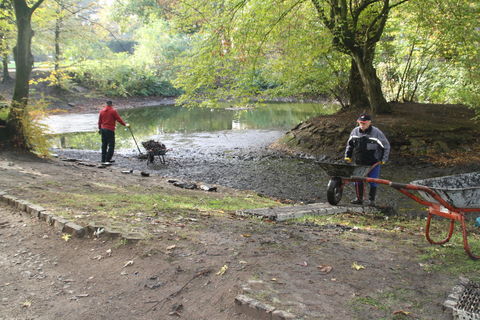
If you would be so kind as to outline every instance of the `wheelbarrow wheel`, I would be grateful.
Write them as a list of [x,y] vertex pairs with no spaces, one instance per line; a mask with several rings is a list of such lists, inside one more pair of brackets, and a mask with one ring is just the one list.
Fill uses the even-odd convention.
[[340,178],[331,178],[329,181],[327,191],[327,198],[328,202],[332,205],[337,205],[340,201],[342,197],[343,189],[342,182]]

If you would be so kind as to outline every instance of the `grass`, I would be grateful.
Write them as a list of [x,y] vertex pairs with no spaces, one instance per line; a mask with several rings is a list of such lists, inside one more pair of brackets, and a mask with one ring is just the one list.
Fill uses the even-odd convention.
[[[426,271],[441,271],[449,273],[453,275],[467,275],[471,280],[480,281],[480,275],[478,271],[480,267],[480,261],[475,261],[469,258],[464,250],[463,243],[463,239],[460,226],[457,222],[451,241],[443,245],[437,245],[429,244],[424,235],[425,231],[426,218],[414,218],[385,216],[381,214],[357,214],[345,214],[314,217],[312,216],[299,219],[296,221],[314,223],[320,225],[338,224],[352,227],[356,227],[363,230],[373,230],[392,234],[399,233],[405,235],[402,244],[411,246],[421,250],[417,258]],[[439,240],[446,237],[448,229],[449,220],[441,218],[437,219],[432,219],[430,235],[435,240]],[[480,256],[480,229],[477,227],[473,227],[473,222],[467,222],[468,234],[468,240],[473,253]]]
[[[403,288],[397,288],[386,291],[377,293],[367,296],[362,296],[351,299],[350,304],[357,313],[366,313],[371,314],[372,309],[376,311],[377,317],[374,319],[389,319],[393,320],[412,319],[413,311],[417,311],[422,309],[422,307],[417,300],[420,299],[414,290],[410,290]],[[414,315],[414,318],[419,315]]]
[[9,112],[9,108],[0,108],[0,120],[6,120],[8,116]]
[[114,220],[127,221],[134,226],[137,222],[140,226],[143,221],[153,218],[171,220],[177,217],[196,215],[228,215],[240,210],[264,207],[279,206],[283,205],[273,200],[250,193],[240,192],[226,195],[221,193],[208,193],[200,191],[171,190],[167,188],[157,187],[146,189],[135,186],[115,186],[92,183],[89,188],[72,185],[64,185],[59,188],[48,188],[40,190],[36,190],[31,193],[33,200],[58,214],[75,220],[78,216],[102,218]]
[[273,201],[258,197],[239,197],[229,196],[216,198],[201,196],[180,195],[161,193],[154,193],[146,194],[119,192],[102,194],[82,193],[53,192],[48,195],[45,195],[45,199],[49,199],[49,204],[54,206],[67,207],[74,211],[80,210],[92,213],[104,212],[111,216],[125,216],[137,212],[141,212],[149,216],[156,216],[159,212],[166,213],[174,213],[178,214],[185,213],[219,213],[232,212],[236,210],[275,205],[280,205]]

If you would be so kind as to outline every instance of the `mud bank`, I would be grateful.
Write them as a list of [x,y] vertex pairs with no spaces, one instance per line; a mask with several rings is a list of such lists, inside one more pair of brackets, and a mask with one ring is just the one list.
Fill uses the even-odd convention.
[[[202,182],[206,184],[216,184],[244,190],[252,190],[260,194],[289,201],[309,203],[316,202],[326,202],[326,192],[329,176],[316,164],[322,157],[313,158],[303,155],[291,156],[268,148],[268,138],[261,143],[254,146],[239,146],[234,144],[227,148],[221,144],[211,145],[202,149],[194,144],[188,145],[177,145],[173,151],[167,153],[165,165],[158,161],[151,165],[147,165],[147,161],[138,159],[138,153],[126,153],[116,156],[114,165],[121,168],[145,171],[154,175],[194,182]],[[412,162],[404,158],[398,158],[382,168],[382,178],[398,182],[407,183],[414,180],[476,171],[480,171],[480,164],[475,164],[447,167],[439,167],[426,162]],[[411,215],[424,214],[423,208],[394,189],[382,185],[379,191],[379,206],[389,207],[389,212]],[[100,153],[96,151],[66,150],[54,150],[61,157],[72,158],[99,163]],[[340,204],[349,202],[354,196],[353,186],[347,186]],[[271,139],[278,134],[272,134]]]

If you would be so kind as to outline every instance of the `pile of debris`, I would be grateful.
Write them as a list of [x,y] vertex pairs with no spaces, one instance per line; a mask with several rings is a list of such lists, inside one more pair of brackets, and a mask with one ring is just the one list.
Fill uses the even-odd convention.
[[150,152],[156,155],[165,154],[167,150],[165,145],[162,143],[158,141],[153,140],[150,140],[142,142],[143,147],[149,152]]

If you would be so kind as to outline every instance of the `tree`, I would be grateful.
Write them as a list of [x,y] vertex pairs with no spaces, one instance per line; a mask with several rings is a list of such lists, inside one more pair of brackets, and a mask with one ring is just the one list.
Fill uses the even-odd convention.
[[13,141],[18,148],[27,149],[29,148],[24,129],[23,121],[28,118],[28,114],[26,108],[28,104],[29,90],[29,82],[33,64],[33,56],[31,52],[31,43],[34,33],[31,27],[31,23],[32,15],[37,8],[45,1],[43,0],[37,0],[30,8],[25,0],[12,0],[16,19],[17,31],[17,42],[14,51],[14,57],[16,65],[16,76],[11,109],[9,114],[8,123],[9,130],[14,137]]
[[8,71],[9,53],[13,40],[14,36],[15,23],[13,17],[14,16],[13,9],[10,2],[2,2],[0,5],[0,56],[2,61],[3,71],[2,83],[4,83],[12,80],[10,76]]
[[[215,45],[211,38],[217,37],[217,41],[230,44],[234,44],[229,49],[239,44],[252,54],[260,51],[251,48],[266,46],[266,38],[274,34],[273,30],[282,24],[284,20],[296,23],[295,19],[298,12],[302,12],[303,16],[309,18],[312,14],[316,15],[317,21],[330,31],[333,44],[335,49],[349,56],[351,60],[351,67],[349,88],[351,104],[361,107],[366,96],[372,112],[388,112],[390,108],[384,97],[379,79],[374,66],[375,48],[382,35],[390,10],[409,0],[358,0],[354,1],[338,0],[299,0],[281,1],[277,0],[257,1],[227,1],[210,3],[195,3],[188,1],[180,2],[178,8],[182,15],[180,19],[185,19],[189,24],[196,23],[205,39],[205,45]],[[321,29],[322,25],[318,25],[309,31],[314,33]]]
[[[42,50],[50,55],[53,53],[54,66],[54,70],[53,74],[56,81],[55,85],[59,85],[61,79],[60,70],[60,65],[64,58],[64,47],[74,42],[81,42],[81,39],[85,39],[89,37],[92,40],[98,38],[92,35],[94,31],[90,17],[95,14],[98,9],[95,1],[85,1],[65,0],[55,0],[50,2],[37,11],[36,18],[34,22],[39,31],[37,33],[41,38],[37,45],[37,50],[40,46]],[[85,50],[77,50],[78,51],[85,53]]]
[[379,113],[389,112],[390,108],[383,94],[381,87],[381,83],[374,68],[375,48],[382,35],[391,9],[409,0],[360,0],[356,1],[338,0],[311,0],[320,18],[324,24],[332,33],[334,45],[341,51],[352,57],[352,69],[357,68],[362,82],[364,91],[368,99],[372,112]]

